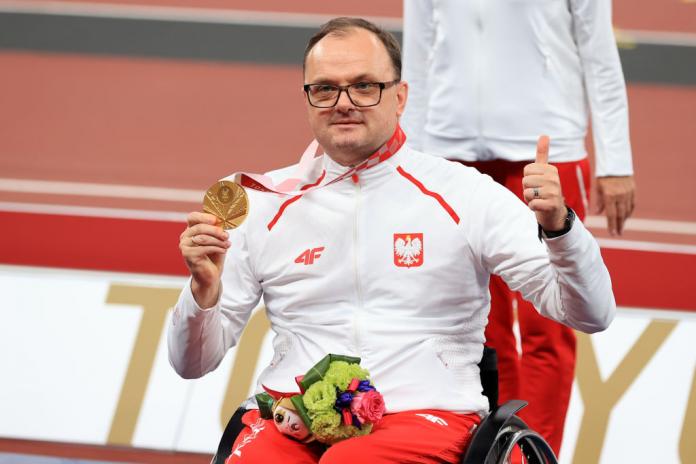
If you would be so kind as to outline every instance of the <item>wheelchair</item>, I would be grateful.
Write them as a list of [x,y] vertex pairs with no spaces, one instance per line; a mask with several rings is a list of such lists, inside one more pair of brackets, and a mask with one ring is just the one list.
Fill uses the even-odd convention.
[[[492,408],[490,413],[477,427],[467,450],[461,460],[461,464],[511,464],[513,453],[521,452],[525,464],[557,464],[557,459],[547,442],[537,433],[532,430],[515,414],[527,405],[527,401],[511,400],[498,407],[498,381],[497,358],[495,350],[485,347],[482,359],[479,364],[483,393],[487,397]],[[248,410],[240,406],[229,420],[218,445],[217,451],[210,464],[223,464],[230,454],[235,440],[244,427],[241,418]]]

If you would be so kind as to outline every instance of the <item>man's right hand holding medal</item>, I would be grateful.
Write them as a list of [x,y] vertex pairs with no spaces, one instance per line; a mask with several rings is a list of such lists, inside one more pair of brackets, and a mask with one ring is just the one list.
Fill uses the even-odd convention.
[[249,209],[247,194],[240,185],[230,181],[222,180],[210,187],[206,192],[203,202],[203,212],[192,212],[187,217],[188,228],[181,234],[179,247],[192,277],[191,289],[195,300],[201,308],[209,308],[215,305],[219,297],[220,281],[225,255],[231,244],[228,240],[230,235],[224,230],[238,227],[246,219]]
[[202,308],[209,308],[215,305],[219,295],[221,274],[226,251],[232,244],[228,241],[229,235],[222,227],[220,219],[214,215],[202,212],[191,212],[187,218],[188,228],[181,234],[179,246],[183,257],[192,277],[191,288],[194,297],[198,305]]

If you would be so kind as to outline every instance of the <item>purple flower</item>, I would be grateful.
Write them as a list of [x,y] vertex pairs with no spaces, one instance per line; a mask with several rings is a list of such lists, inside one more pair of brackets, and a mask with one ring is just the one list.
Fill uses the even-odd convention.
[[361,392],[374,391],[377,389],[374,386],[370,385],[370,381],[368,380],[361,380],[359,384],[357,390],[357,391]]
[[350,408],[351,403],[354,395],[350,392],[343,392],[337,394],[337,398],[335,402],[334,408],[339,412],[346,408]]
[[352,425],[356,427],[361,430],[362,429],[362,425],[360,421],[356,415],[355,414],[351,414],[352,416]]

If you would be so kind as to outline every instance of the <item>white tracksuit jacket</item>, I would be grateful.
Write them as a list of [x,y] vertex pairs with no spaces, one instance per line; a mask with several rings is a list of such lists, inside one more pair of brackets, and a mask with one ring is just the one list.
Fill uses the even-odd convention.
[[551,137],[550,158],[552,162],[576,161],[586,157],[585,138],[591,113],[596,160],[596,176],[620,176],[633,174],[629,133],[626,89],[611,21],[611,0],[404,0],[404,16],[403,79],[410,84],[409,100],[401,123],[413,147],[451,159],[466,161],[501,159],[511,161],[531,160],[539,134],[547,134]]
[[[428,408],[484,413],[489,407],[482,393],[477,364],[481,357],[489,305],[489,273],[500,274],[513,290],[518,290],[547,316],[585,332],[603,330],[613,318],[615,306],[609,275],[603,263],[597,243],[578,220],[566,235],[540,242],[534,213],[510,192],[476,170],[410,149],[406,144],[394,156],[360,173],[356,183],[351,177],[309,192],[279,211],[289,197],[247,189],[251,211],[245,223],[230,232],[231,247],[225,259],[221,300],[210,310],[197,307],[188,284],[180,296],[168,335],[170,361],[178,373],[187,379],[200,377],[217,367],[228,349],[235,345],[251,312],[263,296],[273,332],[275,357],[259,378],[259,383],[279,391],[297,391],[294,379],[328,353],[358,355],[384,397],[389,412]],[[322,186],[347,170],[327,156],[318,157],[306,180],[312,184],[326,171]],[[400,236],[407,245],[421,239],[421,252],[412,254],[409,268],[407,253],[396,254],[395,243]],[[306,249],[324,248],[313,261],[298,259]]]

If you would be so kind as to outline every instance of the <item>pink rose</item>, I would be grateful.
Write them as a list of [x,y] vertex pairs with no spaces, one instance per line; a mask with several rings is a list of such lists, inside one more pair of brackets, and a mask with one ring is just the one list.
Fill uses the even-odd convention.
[[355,414],[361,424],[373,424],[379,421],[382,417],[385,411],[385,405],[382,395],[376,391],[369,391],[355,395],[351,403],[351,413]]

